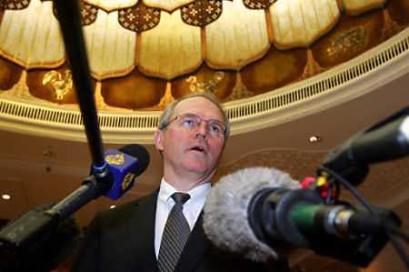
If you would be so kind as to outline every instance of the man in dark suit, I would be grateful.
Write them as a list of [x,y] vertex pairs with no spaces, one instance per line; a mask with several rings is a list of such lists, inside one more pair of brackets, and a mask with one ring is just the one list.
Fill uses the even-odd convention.
[[214,96],[206,94],[196,94],[176,100],[165,109],[161,117],[158,129],[154,137],[155,146],[163,158],[163,177],[159,189],[150,195],[116,209],[97,215],[90,225],[84,244],[78,255],[73,271],[157,271],[161,272],[176,271],[185,272],[192,271],[286,271],[286,264],[273,263],[269,264],[257,263],[244,259],[240,256],[221,251],[213,246],[206,237],[202,228],[201,212],[210,188],[210,180],[217,166],[229,134],[229,121],[221,106]]

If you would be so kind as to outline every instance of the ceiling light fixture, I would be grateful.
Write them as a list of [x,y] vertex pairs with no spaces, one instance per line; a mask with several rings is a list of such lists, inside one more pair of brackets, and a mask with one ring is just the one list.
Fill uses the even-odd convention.
[[321,141],[322,140],[320,136],[314,135],[312,136],[310,136],[308,140],[310,144],[311,143],[316,143]]
[[11,200],[11,195],[6,193],[5,193],[1,195],[1,198],[4,200]]

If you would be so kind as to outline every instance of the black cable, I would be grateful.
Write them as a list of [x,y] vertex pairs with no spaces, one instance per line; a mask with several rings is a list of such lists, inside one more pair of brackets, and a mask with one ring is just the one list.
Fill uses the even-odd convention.
[[340,175],[335,172],[332,170],[324,166],[320,166],[319,169],[330,174],[333,177],[339,181],[347,190],[351,192],[354,197],[372,214],[376,214],[376,213],[372,206],[365,198],[353,185]]
[[396,238],[393,234],[388,231],[386,231],[386,233],[388,236],[395,250],[402,261],[405,265],[408,271],[409,271],[409,256],[405,253],[405,249],[404,248],[401,244]]
[[[385,232],[388,236],[393,246],[399,257],[405,265],[409,272],[409,256],[405,252],[405,250],[395,235],[402,239],[407,243],[409,243],[409,236],[401,231],[395,227],[384,223],[383,225]],[[347,190],[351,192],[356,199],[371,213],[376,217],[377,214],[372,206],[366,199],[353,185],[340,175],[325,166],[321,166],[319,169],[330,174],[334,178],[340,182]]]
[[409,245],[409,235],[406,233],[405,233],[397,228],[393,226],[390,226],[386,225],[385,227],[390,233],[395,235],[401,239],[407,244]]

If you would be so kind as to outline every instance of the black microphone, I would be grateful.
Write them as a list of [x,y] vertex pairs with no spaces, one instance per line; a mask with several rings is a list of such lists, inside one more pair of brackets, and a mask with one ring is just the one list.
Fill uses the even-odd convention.
[[355,135],[338,147],[330,152],[324,160],[323,166],[332,170],[339,174],[355,185],[358,185],[366,176],[368,172],[368,165],[374,163],[382,162],[400,158],[409,154],[409,117],[406,115],[395,118],[390,118],[362,132]]
[[265,261],[278,258],[280,249],[284,247],[298,247],[311,249],[319,254],[329,256],[361,266],[366,266],[384,246],[388,239],[383,230],[385,223],[399,225],[400,221],[392,212],[384,210],[378,210],[378,214],[374,215],[346,203],[332,206],[326,205],[317,191],[307,190],[301,190],[288,175],[273,169],[260,168],[244,169],[222,178],[213,188],[208,197],[204,210],[204,230],[209,239],[217,246],[243,255],[256,261]]

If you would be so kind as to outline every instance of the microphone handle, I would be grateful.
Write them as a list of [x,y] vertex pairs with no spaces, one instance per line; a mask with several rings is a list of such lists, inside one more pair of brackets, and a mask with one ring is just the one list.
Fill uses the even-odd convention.
[[67,55],[71,69],[77,97],[82,115],[86,134],[94,166],[100,168],[106,165],[104,160],[103,151],[103,145],[97,115],[96,105],[95,104],[86,47],[82,30],[81,20],[78,1],[74,0],[54,0],[54,5],[56,9],[58,20],[60,24],[62,34]]
[[250,225],[257,238],[270,246],[287,245],[311,249],[318,254],[333,257],[360,266],[367,266],[389,240],[386,230],[387,227],[400,228],[401,220],[390,210],[377,208],[374,216],[366,211],[344,205],[330,206],[325,205],[318,192],[310,190],[291,190],[280,188],[261,190],[251,199],[248,211]]
[[320,204],[316,204],[300,203],[295,206],[291,212],[291,218],[299,230],[304,233],[319,233],[333,235],[343,238],[353,237],[357,235],[367,235],[381,231],[383,227],[383,222],[378,215],[374,215],[365,210],[356,210],[350,207],[342,205],[338,205],[328,206]]
[[409,116],[403,116],[375,130],[371,130],[364,133],[352,143],[350,158],[354,161],[364,164],[371,164],[401,158],[409,154]]
[[93,174],[85,179],[82,185],[66,197],[53,206],[45,212],[53,216],[57,216],[61,219],[67,218],[90,201],[98,197],[111,187],[112,180],[110,184],[108,181],[101,182],[97,181]]

